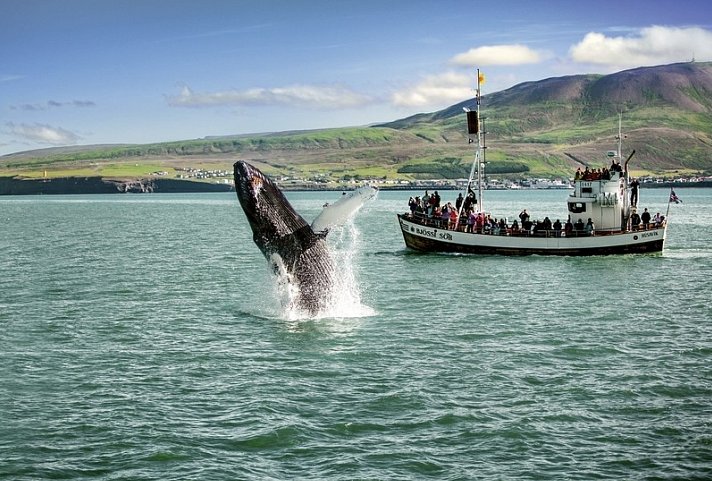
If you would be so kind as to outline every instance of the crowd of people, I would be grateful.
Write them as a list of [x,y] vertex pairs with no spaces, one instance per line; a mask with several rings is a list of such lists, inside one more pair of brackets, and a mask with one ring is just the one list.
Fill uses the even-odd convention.
[[633,231],[645,230],[662,226],[665,221],[665,217],[658,212],[652,217],[647,208],[645,208],[642,214],[638,215],[637,210],[632,213],[630,220],[630,226]]
[[409,203],[410,215],[415,219],[425,224],[444,229],[455,230],[472,233],[499,235],[518,235],[551,236],[560,237],[561,235],[570,236],[593,235],[595,227],[590,217],[586,223],[581,219],[573,223],[570,216],[564,224],[558,219],[553,222],[546,216],[543,221],[532,221],[525,208],[519,215],[519,220],[513,220],[510,224],[506,218],[495,218],[483,212],[476,212],[475,207],[477,203],[476,197],[471,190],[464,198],[461,192],[453,205],[450,201],[441,205],[441,198],[437,190],[430,194],[426,191],[423,197],[409,197]]
[[585,181],[608,180],[617,178],[616,175],[620,177],[623,172],[622,166],[614,158],[610,168],[604,167],[600,169],[592,169],[590,171],[587,165],[582,172],[580,166],[577,170],[574,177],[575,181],[581,180]]
[[[423,196],[410,197],[408,202],[411,217],[424,224],[444,229],[473,233],[499,235],[520,235],[565,237],[578,236],[592,236],[595,232],[595,225],[590,217],[585,223],[581,217],[574,222],[570,215],[563,224],[559,218],[553,221],[547,216],[542,220],[532,221],[530,216],[526,209],[522,210],[519,215],[519,220],[512,220],[511,225],[505,217],[497,219],[486,213],[476,211],[477,200],[474,192],[470,190],[464,198],[461,192],[453,205],[451,201],[441,204],[441,198],[437,190],[430,194],[427,190]],[[646,208],[640,216],[635,209],[630,219],[630,228],[635,231],[661,226],[664,222],[664,217],[658,212],[653,218]]]

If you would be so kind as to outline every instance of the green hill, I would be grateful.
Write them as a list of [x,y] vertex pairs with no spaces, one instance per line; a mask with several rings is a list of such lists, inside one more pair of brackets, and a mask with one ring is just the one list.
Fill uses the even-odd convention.
[[[497,161],[505,159],[526,164],[535,173],[553,173],[563,169],[569,171],[575,159],[581,159],[596,166],[603,165],[605,160],[601,153],[616,146],[618,112],[623,114],[624,144],[626,151],[636,150],[634,168],[652,172],[681,171],[710,172],[712,168],[712,63],[684,63],[653,67],[639,68],[608,75],[580,75],[554,78],[520,84],[504,91],[482,96],[483,114],[487,116],[486,123],[489,159]],[[468,100],[438,112],[413,116],[382,126],[411,132],[436,141],[439,135],[444,139],[454,139],[462,130],[464,107],[473,107],[473,100]]]
[[[662,66],[638,68],[607,75],[575,75],[523,83],[506,90],[485,95],[482,102],[486,132],[488,174],[516,177],[570,176],[580,161],[596,167],[606,164],[605,151],[616,148],[619,111],[623,114],[624,146],[626,152],[637,150],[632,167],[640,173],[711,173],[712,169],[712,63],[681,63]],[[271,175],[323,179],[364,178],[414,179],[466,177],[472,157],[472,149],[467,142],[463,107],[474,107],[470,99],[437,112],[420,114],[392,122],[373,126],[218,137],[143,145],[121,145],[70,147],[23,152],[0,157],[0,176],[20,176],[25,177],[92,176],[125,179],[146,177],[157,171],[174,178],[187,168],[229,170],[235,158],[254,162]]]

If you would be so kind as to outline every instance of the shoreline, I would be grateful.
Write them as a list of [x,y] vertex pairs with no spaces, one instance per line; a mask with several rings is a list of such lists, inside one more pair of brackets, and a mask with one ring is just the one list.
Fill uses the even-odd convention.
[[20,179],[12,177],[0,177],[0,195],[56,195],[79,194],[113,194],[136,193],[180,193],[203,192],[224,192],[233,191],[234,187],[229,184],[214,184],[202,182],[161,178],[126,180],[97,177],[64,177],[45,179]]
[[[126,180],[97,177],[66,177],[46,179],[20,179],[12,177],[0,177],[0,195],[53,195],[98,194],[153,193],[188,193],[211,192],[227,192],[234,191],[234,186],[230,184],[221,184],[173,179],[158,178]],[[430,184],[400,186],[378,186],[379,190],[407,191],[428,190],[456,191],[461,189],[451,186],[445,186],[434,183]],[[700,182],[667,182],[642,184],[642,188],[707,188],[712,187],[712,181]],[[352,190],[352,186],[337,187],[331,186],[318,187],[294,186],[279,186],[284,191],[341,191]],[[512,190],[568,190],[566,189],[508,189]]]

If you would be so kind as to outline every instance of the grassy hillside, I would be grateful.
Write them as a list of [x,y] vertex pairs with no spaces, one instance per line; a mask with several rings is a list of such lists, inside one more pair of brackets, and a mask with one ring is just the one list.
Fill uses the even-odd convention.
[[[606,76],[584,75],[555,78],[520,84],[505,91],[494,93],[483,98],[483,114],[487,116],[486,123],[489,159],[501,157],[528,165],[532,173],[565,173],[575,165],[574,157],[598,167],[608,162],[602,154],[607,150],[615,148],[619,112],[623,114],[624,150],[637,151],[632,166],[640,172],[660,173],[673,172],[710,172],[712,168],[712,63],[687,63],[629,70]],[[464,121],[462,107],[474,108],[473,101],[469,100],[432,114],[422,114],[383,125],[420,134],[434,140],[440,132],[444,138],[455,138]]]
[[[513,177],[543,177],[570,176],[578,165],[576,158],[596,167],[609,163],[604,153],[617,146],[618,112],[623,113],[624,151],[637,150],[631,166],[639,173],[712,173],[712,63],[688,63],[629,70],[609,75],[577,75],[524,83],[483,97],[489,174]],[[0,176],[42,177],[85,176],[125,179],[148,177],[157,172],[169,177],[178,176],[185,168],[230,170],[236,158],[253,162],[272,175],[321,179],[368,178],[409,179],[454,178],[467,176],[473,152],[467,141],[463,107],[473,107],[473,100],[468,100],[437,112],[417,115],[379,126],[346,128],[221,137],[142,145],[110,145],[38,150],[0,157]]]

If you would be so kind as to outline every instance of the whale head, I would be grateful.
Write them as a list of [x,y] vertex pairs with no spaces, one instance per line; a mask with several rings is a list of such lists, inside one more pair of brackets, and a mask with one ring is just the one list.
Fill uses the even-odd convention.
[[257,168],[244,161],[239,161],[234,164],[234,173],[236,193],[253,232],[255,241],[266,256],[274,251],[265,252],[271,242],[304,228],[308,223],[298,214],[294,210],[280,189],[266,176]]

